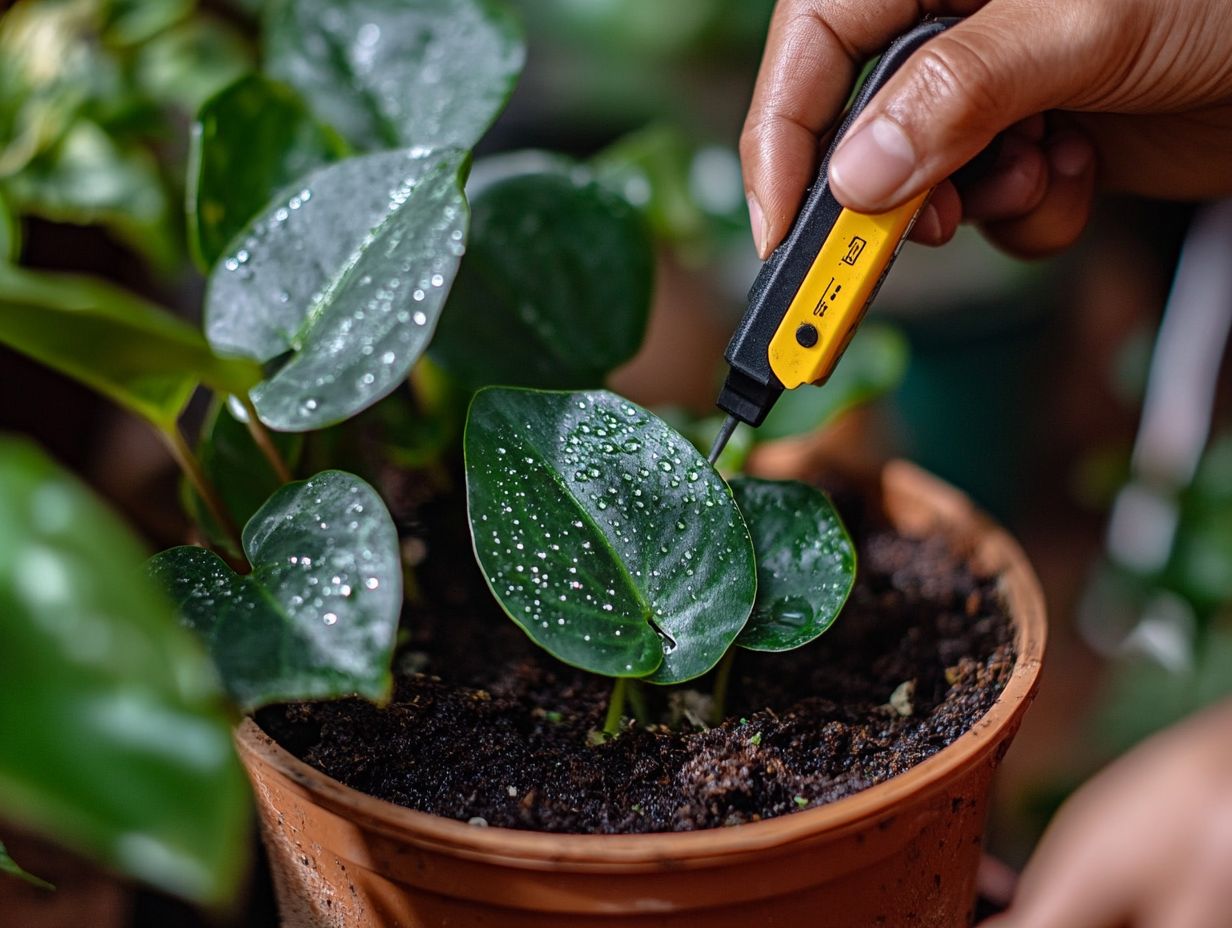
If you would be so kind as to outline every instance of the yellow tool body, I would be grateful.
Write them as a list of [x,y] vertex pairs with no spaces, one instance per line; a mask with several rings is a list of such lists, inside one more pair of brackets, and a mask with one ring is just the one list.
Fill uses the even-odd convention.
[[891,211],[871,216],[843,209],[768,346],[770,367],[785,389],[794,389],[805,384],[822,384],[828,379],[854,333],[878,287],[927,197],[926,193]]
[[837,133],[786,239],[764,263],[749,295],[749,305],[724,354],[731,369],[716,403],[729,417],[712,450],[711,461],[715,460],[738,422],[759,426],[784,390],[824,383],[837,365],[929,194],[925,193],[891,211],[875,215],[861,214],[843,207],[830,191],[827,176],[830,155],[864,107],[905,61],[926,42],[959,20],[948,18],[925,21],[893,43],[870,72]]

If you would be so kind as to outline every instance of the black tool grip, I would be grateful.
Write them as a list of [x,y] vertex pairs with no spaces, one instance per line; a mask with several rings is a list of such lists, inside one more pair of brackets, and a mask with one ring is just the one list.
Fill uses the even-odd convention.
[[769,344],[843,208],[829,189],[828,168],[831,155],[857,116],[913,53],[927,41],[961,20],[953,17],[927,20],[897,39],[887,48],[859,91],[821,163],[817,177],[805,194],[804,202],[790,232],[763,265],[748,294],[749,305],[728,346],[725,356],[732,369],[717,402],[721,409],[751,425],[759,426],[784,388],[769,365]]

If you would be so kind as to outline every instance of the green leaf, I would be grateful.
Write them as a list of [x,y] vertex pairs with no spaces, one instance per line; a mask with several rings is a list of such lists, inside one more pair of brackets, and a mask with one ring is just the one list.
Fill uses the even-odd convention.
[[243,529],[244,550],[254,570],[244,577],[233,572],[217,555],[203,548],[185,546],[164,551],[151,560],[151,573],[169,592],[185,621],[203,637],[230,694],[247,711],[278,701],[321,699],[357,694],[376,700],[387,697],[391,684],[390,664],[402,601],[401,564],[396,529],[378,494],[364,481],[343,471],[325,471],[306,481],[289,484],[277,491],[257,512]]
[[757,441],[771,441],[809,433],[824,427],[849,409],[868,402],[895,389],[903,379],[908,361],[907,341],[897,329],[883,325],[865,325],[856,334],[831,377],[820,389],[807,386],[784,392],[756,434]]
[[803,483],[742,477],[731,481],[732,491],[751,533],[757,558],[758,590],[753,612],[736,644],[754,651],[786,651],[805,645],[826,631],[837,618],[855,582],[857,552],[836,510],[824,493]]
[[215,264],[232,238],[282,189],[309,172],[346,155],[346,144],[332,131],[315,120],[294,90],[254,73],[234,83],[209,100],[199,112],[192,136],[187,200],[190,242],[199,261],[205,268]]
[[576,179],[560,171],[515,175],[486,185],[473,197],[471,234],[466,257],[432,347],[432,357],[461,382],[472,387],[496,384],[539,387],[588,387],[601,385],[607,373],[633,355],[642,343],[649,311],[654,257],[642,218],[623,200],[588,179]]
[[243,872],[248,838],[248,786],[230,745],[232,719],[224,707],[216,676],[196,641],[177,624],[170,608],[140,571],[143,553],[128,531],[80,485],[28,444],[0,438],[0,611],[3,615],[4,641],[0,656],[0,813],[165,890],[209,902],[229,897]]
[[467,157],[463,152],[415,150],[351,158],[309,174],[264,210],[234,242],[211,275],[206,298],[206,330],[210,341],[219,353],[245,356],[262,362],[291,357],[250,393],[262,420],[277,430],[306,431],[337,423],[368,407],[397,388],[428,343],[461,258],[469,215],[460,184]]
[[644,215],[658,238],[673,245],[677,256],[689,265],[714,264],[717,250],[730,246],[746,249],[749,236],[748,214],[738,155],[733,149],[719,145],[701,145],[677,126],[670,124],[653,124],[621,138],[591,159],[597,180],[623,197]]
[[208,99],[239,78],[254,66],[254,54],[242,33],[223,21],[207,15],[198,15],[160,35],[139,48],[133,66],[133,80],[143,95],[160,104],[177,107],[189,114],[195,113]]
[[505,611],[535,642],[565,662],[596,673],[647,678],[651,683],[670,684],[698,677],[716,664],[743,628],[753,606],[757,571],[749,534],[728,487],[693,446],[649,412],[606,391],[570,393],[488,388],[475,394],[464,436],[470,523],[477,557],[491,589]]
[[149,152],[137,144],[122,142],[95,123],[83,120],[74,123],[56,145],[39,155],[6,181],[6,192],[16,209],[58,222],[86,225],[99,224],[111,228],[136,250],[165,265],[174,259],[176,252],[167,197],[157,163]]
[[[217,397],[202,428],[197,448],[197,456],[202,468],[236,525],[244,525],[282,484],[269,462],[258,448],[246,425],[233,416],[226,402]],[[185,481],[187,509],[215,546],[230,549],[233,543],[225,530],[216,525],[203,501]],[[303,436],[298,433],[270,433],[271,441],[292,468],[303,447]]]
[[4,844],[0,841],[0,872],[17,878],[37,887],[49,890],[55,890],[54,886],[50,883],[25,871],[8,853]]
[[276,0],[269,5],[265,31],[265,70],[299,90],[325,122],[337,128],[354,146],[364,150],[417,146],[472,148],[505,105],[522,68],[526,54],[517,22],[503,6],[491,0]]
[[[712,415],[700,417],[685,409],[678,407],[658,407],[654,411],[674,429],[689,439],[701,453],[708,454],[721,428],[726,422],[726,415]],[[721,474],[726,475],[740,472],[755,444],[754,429],[742,423],[735,428],[714,466]]]
[[172,426],[199,381],[225,392],[242,394],[260,378],[260,369],[251,362],[221,359],[213,355],[200,332],[185,322],[131,294],[95,279],[61,274],[38,273],[0,264],[0,341],[88,385],[163,428]]
[[101,4],[105,36],[109,41],[119,45],[136,45],[145,42],[187,17],[192,11],[194,5],[193,0],[108,0]]

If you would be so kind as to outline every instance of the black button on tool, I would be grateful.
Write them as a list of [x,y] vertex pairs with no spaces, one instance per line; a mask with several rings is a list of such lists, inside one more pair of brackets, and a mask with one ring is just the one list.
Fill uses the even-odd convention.
[[805,348],[811,348],[817,344],[818,340],[818,333],[816,328],[812,324],[804,323],[797,328],[795,335],[797,341],[799,345]]

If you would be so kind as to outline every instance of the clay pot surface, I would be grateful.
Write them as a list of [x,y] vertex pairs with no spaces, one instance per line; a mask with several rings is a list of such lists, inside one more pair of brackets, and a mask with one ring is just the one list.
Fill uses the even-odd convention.
[[762,822],[697,832],[617,836],[567,835],[478,827],[400,807],[348,788],[288,754],[249,719],[236,731],[239,749],[254,786],[286,928],[406,928],[496,926],[507,928],[663,926],[834,928],[953,928],[970,923],[990,782],[1036,690],[1046,634],[1043,598],[1036,579],[1017,543],[973,507],[961,493],[908,463],[893,462],[881,473],[887,515],[908,536],[942,533],[982,576],[995,576],[1016,628],[1018,659],[1009,681],[991,710],[954,743],[904,774],[835,803]]

